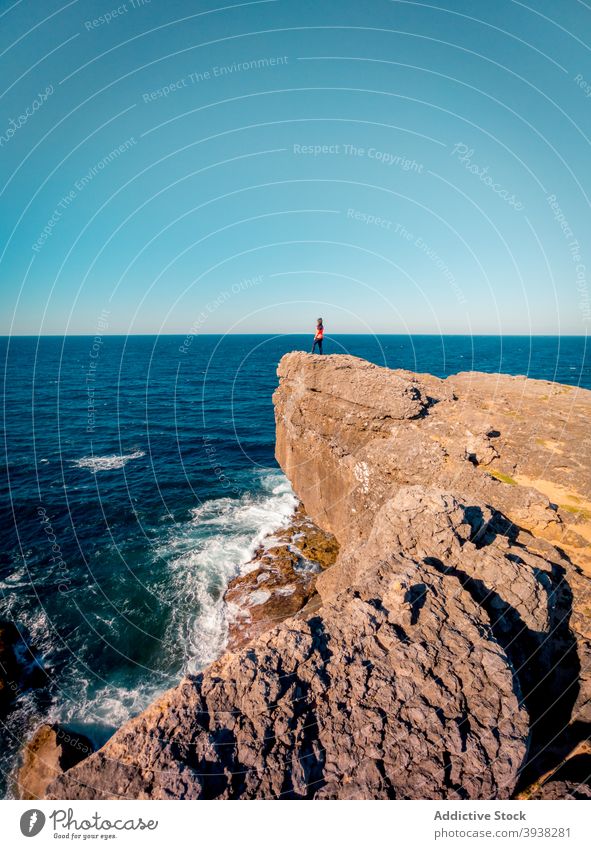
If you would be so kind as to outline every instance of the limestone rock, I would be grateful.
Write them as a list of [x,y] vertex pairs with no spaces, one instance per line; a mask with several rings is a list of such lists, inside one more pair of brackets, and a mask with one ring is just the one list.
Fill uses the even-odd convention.
[[272,535],[256,552],[251,562],[246,565],[244,573],[230,581],[224,597],[228,607],[228,650],[235,650],[290,616],[300,611],[314,594],[317,574],[334,563],[339,548],[334,537],[322,531],[310,521],[301,504],[292,518],[290,525]]
[[468,430],[465,449],[465,458],[476,465],[488,465],[499,456],[498,452],[495,447],[492,437],[501,435],[490,426],[484,428],[482,432],[475,434]]
[[[435,488],[456,497],[473,514],[495,516],[494,525],[507,529],[501,534],[490,525],[485,535],[498,537],[497,545],[506,545],[509,562],[514,557],[512,571],[506,563],[496,579],[512,586],[511,570],[519,592],[532,592],[535,587],[520,566],[534,546],[540,551],[542,541],[550,542],[532,568],[541,569],[559,590],[562,624],[559,638],[552,641],[553,651],[562,652],[561,670],[569,682],[569,697],[575,701],[564,722],[591,722],[591,582],[591,481],[587,464],[581,463],[581,452],[590,441],[587,424],[591,416],[591,392],[521,377],[467,373],[441,380],[427,375],[393,372],[428,401],[420,416],[383,423],[374,429],[366,427],[361,394],[354,424],[345,428],[350,404],[348,390],[340,396],[337,389],[338,355],[311,363],[306,354],[286,354],[279,367],[280,384],[274,395],[277,429],[276,456],[315,522],[334,533],[342,547],[335,568],[319,577],[317,585],[322,598],[328,598],[331,589],[355,578],[351,549],[367,539],[378,511],[400,488],[415,485]],[[496,458],[477,445],[471,454],[467,449],[467,434],[490,443]],[[380,368],[372,372],[372,392],[380,393],[375,384],[387,385]],[[490,567],[488,576],[472,574],[494,592]],[[417,517],[416,536],[425,534],[426,523]],[[539,598],[551,590],[535,579]],[[522,537],[518,552],[508,549]],[[373,402],[368,403],[368,413],[374,414]],[[347,372],[355,364],[347,357]],[[530,649],[523,642],[524,657]]]
[[306,621],[288,620],[238,653],[225,656],[199,677],[170,692],[165,701],[124,726],[104,748],[50,785],[49,798],[149,797],[154,798],[507,798],[513,790],[516,772],[525,755],[528,725],[526,712],[520,706],[510,665],[488,626],[487,617],[456,579],[427,564],[393,554],[376,563],[359,584],[348,588]]
[[551,781],[544,785],[530,797],[535,800],[547,799],[548,800],[587,800],[591,799],[591,788],[590,784],[573,781]]
[[74,733],[55,725],[43,724],[37,730],[24,749],[23,762],[17,777],[17,791],[20,799],[30,800],[43,798],[48,786],[54,779],[92,753],[93,749],[91,742],[85,736]]

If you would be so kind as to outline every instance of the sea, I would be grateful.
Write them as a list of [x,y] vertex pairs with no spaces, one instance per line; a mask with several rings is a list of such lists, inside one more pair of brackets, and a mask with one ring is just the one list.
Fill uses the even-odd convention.
[[[310,349],[310,335],[97,336],[0,337],[2,388],[0,483],[0,619],[14,620],[34,654],[25,659],[43,669],[44,686],[21,691],[14,710],[0,724],[0,796],[11,796],[11,779],[24,741],[41,721],[60,722],[100,746],[123,723],[187,673],[196,673],[222,653],[227,635],[223,595],[228,582],[242,571],[263,538],[288,522],[297,500],[274,458],[274,421],[272,399],[278,362],[285,352]],[[591,389],[591,363],[585,337],[326,335],[324,353],[349,353],[385,366],[444,376],[467,370],[519,374]]]

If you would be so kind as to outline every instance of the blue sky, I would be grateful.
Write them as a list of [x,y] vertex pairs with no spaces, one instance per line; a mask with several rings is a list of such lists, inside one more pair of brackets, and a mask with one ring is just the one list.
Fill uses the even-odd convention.
[[584,334],[591,319],[590,283],[591,8],[578,0],[435,0],[431,2],[270,0],[244,3],[207,2],[24,1],[0,3],[1,333],[188,333],[309,331],[321,313],[330,332]]

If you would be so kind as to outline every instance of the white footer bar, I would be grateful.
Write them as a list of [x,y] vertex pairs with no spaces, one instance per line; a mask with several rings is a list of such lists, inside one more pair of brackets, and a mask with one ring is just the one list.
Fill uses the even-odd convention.
[[366,847],[369,842],[379,847],[469,847],[569,847],[576,849],[590,846],[589,801],[496,802],[360,801],[308,802],[296,809],[292,801],[246,801],[242,802],[190,801],[36,802],[0,801],[0,833],[5,846],[84,845],[128,847],[181,847],[254,845],[258,849],[302,849],[303,844],[318,847],[323,840],[340,849]]

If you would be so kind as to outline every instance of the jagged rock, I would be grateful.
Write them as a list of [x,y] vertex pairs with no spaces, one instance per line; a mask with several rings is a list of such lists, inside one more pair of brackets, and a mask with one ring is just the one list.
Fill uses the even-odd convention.
[[[47,798],[505,798],[551,772],[588,730],[591,718],[589,558],[585,541],[591,530],[584,511],[591,496],[589,478],[578,467],[591,410],[591,394],[524,378],[471,374],[444,380],[383,369],[348,356],[317,357],[296,353],[285,356],[279,366],[280,385],[274,396],[277,427],[277,457],[313,522],[338,539],[339,551],[334,565],[317,574],[315,594],[298,613],[216,661],[199,676],[187,679],[123,728],[99,751],[51,783]],[[552,779],[542,792],[574,793],[569,783]],[[263,563],[251,581],[270,569]]]
[[166,702],[127,724],[102,750],[52,784],[49,798],[102,798],[106,796],[209,798],[506,798],[513,789],[516,771],[525,754],[528,724],[514,689],[515,683],[506,657],[491,633],[485,614],[454,577],[446,576],[430,565],[393,555],[376,564],[358,585],[350,587],[305,622],[291,619],[249,644],[242,652],[222,658],[198,678],[169,693]]
[[290,616],[300,611],[314,594],[317,574],[334,563],[338,552],[338,546],[334,537],[311,523],[300,504],[293,517],[289,526],[273,534],[256,552],[252,560],[245,568],[245,573],[230,581],[224,597],[228,607],[228,650],[235,650]]
[[338,553],[338,543],[333,535],[321,529],[309,519],[304,506],[300,502],[288,528],[282,530],[275,534],[277,539],[284,540],[290,545],[296,547],[304,561],[315,564],[322,570],[326,569],[334,564]]
[[501,435],[490,426],[484,428],[483,432],[475,434],[467,430],[467,437],[465,449],[465,458],[476,465],[488,465],[495,459],[500,457],[492,441],[492,435],[496,436]]
[[72,733],[56,725],[42,724],[26,745],[23,752],[23,762],[17,776],[17,791],[19,799],[30,800],[43,798],[49,784],[57,777],[93,752],[93,747],[90,741],[83,735]]
[[538,800],[576,800],[591,799],[591,786],[585,783],[560,781],[552,781],[545,784],[531,796],[531,799]]

